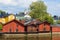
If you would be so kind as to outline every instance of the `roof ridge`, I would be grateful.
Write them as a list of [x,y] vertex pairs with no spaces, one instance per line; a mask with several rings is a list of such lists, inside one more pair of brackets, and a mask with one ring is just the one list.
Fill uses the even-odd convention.
[[4,24],[3,25],[3,26],[13,21],[15,21],[23,25],[23,24],[18,21],[19,20],[14,19]]

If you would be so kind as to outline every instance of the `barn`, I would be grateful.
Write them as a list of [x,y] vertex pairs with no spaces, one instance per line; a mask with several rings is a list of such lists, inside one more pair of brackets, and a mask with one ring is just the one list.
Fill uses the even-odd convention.
[[14,20],[11,21],[3,25],[2,32],[10,33],[19,32],[25,32],[24,29],[24,25],[18,21],[14,19]]
[[51,28],[50,23],[49,23],[46,21],[42,22],[39,24],[39,32],[50,32],[51,30]]
[[[40,32],[38,33],[42,32],[45,33],[46,32],[50,32],[51,31],[51,27],[50,23],[46,22],[48,21],[41,22],[36,20],[29,22],[25,25],[25,21],[23,20],[24,21],[19,21],[14,19],[14,20],[11,21],[3,25],[2,30],[2,32],[7,33],[17,33],[21,32],[19,33],[24,32],[22,33],[27,32]],[[56,28],[52,27],[52,31]]]
[[39,22],[39,20],[35,20],[35,19],[31,21],[30,21],[25,24],[26,28],[25,26],[25,31],[29,33],[30,32],[35,33],[33,32],[38,32],[38,27],[37,22]]
[[60,32],[60,24],[55,24],[57,25],[51,25],[52,27],[52,32]]
[[30,32],[44,32],[42,33],[46,32],[50,32],[51,30],[51,28],[50,23],[49,23],[46,21],[42,22],[38,21],[34,20],[36,21],[32,21],[28,24],[27,24],[26,28],[27,30],[25,31]]
[[32,24],[31,24],[27,26],[27,32],[38,32],[37,29],[38,29],[36,25]]

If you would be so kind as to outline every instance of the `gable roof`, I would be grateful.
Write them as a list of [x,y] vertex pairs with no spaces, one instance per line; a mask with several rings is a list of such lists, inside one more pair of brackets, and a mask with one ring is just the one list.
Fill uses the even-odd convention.
[[49,22],[45,20],[45,21],[42,22],[36,19],[32,19],[34,20],[29,21],[23,24],[27,26],[28,25],[33,25],[31,24],[38,25],[39,25],[43,23],[46,23],[51,24]]
[[32,25],[38,25],[36,24],[41,22],[40,21],[35,19],[32,20],[25,23],[24,24],[25,26]]
[[25,26],[17,20],[15,19],[13,19],[13,20],[9,22],[4,24],[3,26],[4,26],[12,22],[15,22],[19,24],[20,25]]

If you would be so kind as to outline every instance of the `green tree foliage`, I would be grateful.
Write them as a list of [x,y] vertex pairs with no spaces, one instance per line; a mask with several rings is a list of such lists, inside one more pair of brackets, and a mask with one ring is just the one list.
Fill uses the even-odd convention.
[[56,23],[59,24],[60,24],[60,20],[57,20]]
[[50,17],[48,12],[47,14],[47,7],[44,3],[43,1],[36,1],[38,2],[33,2],[30,6],[30,15],[32,18],[39,19],[41,21],[45,21],[46,19],[49,23],[53,24],[53,20],[51,16]]
[[2,30],[2,24],[0,24],[0,30]]
[[0,14],[6,14],[6,12],[1,10],[0,9]]

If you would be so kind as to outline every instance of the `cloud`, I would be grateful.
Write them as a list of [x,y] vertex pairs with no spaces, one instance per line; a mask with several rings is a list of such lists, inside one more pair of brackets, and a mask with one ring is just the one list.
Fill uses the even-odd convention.
[[0,4],[11,5],[17,5],[17,3],[13,0],[0,0]]
[[36,2],[38,0],[31,0],[32,2]]
[[38,0],[0,0],[0,3],[7,5],[11,5],[16,6],[20,4],[21,5],[28,5],[32,2],[36,2]]
[[49,10],[47,10],[50,14],[55,15],[59,15],[60,17],[59,13],[60,15],[60,10],[59,12],[60,8],[60,1],[55,0],[57,1],[51,0],[46,1],[48,0],[43,1],[47,4],[47,9]]
[[22,11],[23,11],[28,8],[29,8],[29,6],[32,2],[36,2],[38,0],[0,0],[0,10],[3,10],[9,13],[16,13]]
[[[4,10],[8,12],[16,13],[20,11],[24,11],[24,9],[27,9],[32,2],[36,2],[38,0],[0,0],[0,9]],[[54,0],[43,0],[44,2],[47,6],[48,12],[52,14],[52,15],[56,14],[59,15],[60,11],[60,1]]]
[[0,10],[6,10],[8,12],[14,12],[12,13],[20,11],[25,11],[23,10],[29,7],[29,6],[32,2],[36,2],[38,0],[0,0]]

